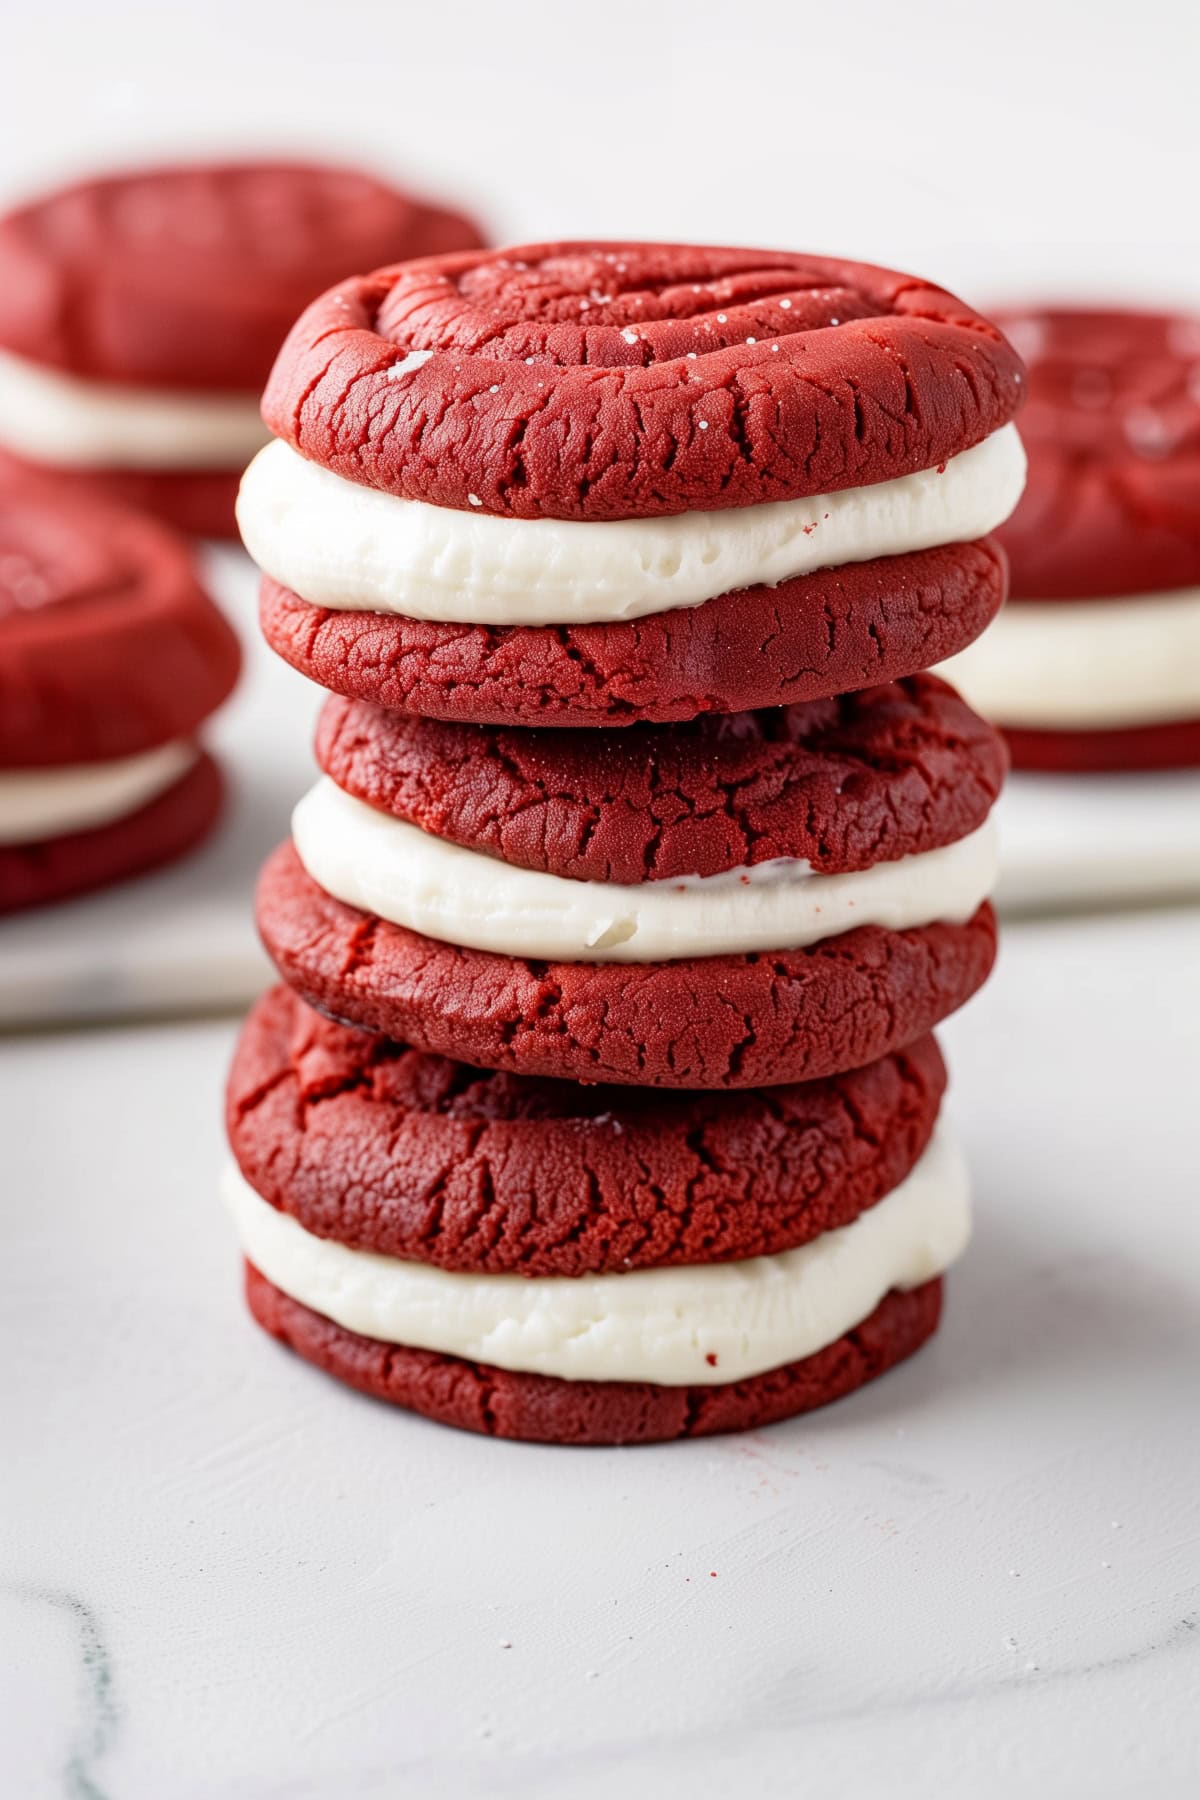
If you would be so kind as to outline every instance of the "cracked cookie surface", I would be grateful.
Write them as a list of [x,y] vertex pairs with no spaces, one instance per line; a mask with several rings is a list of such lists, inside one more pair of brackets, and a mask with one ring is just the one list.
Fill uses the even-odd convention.
[[662,723],[810,700],[895,680],[944,660],[973,642],[997,614],[1005,593],[1006,565],[993,540],[980,540],[827,569],[779,584],[729,592],[693,608],[678,608],[628,622],[556,627],[450,624],[312,605],[268,577],[261,584],[260,624],[270,646],[308,678],[337,693],[408,713],[469,723],[620,727],[641,721]]
[[227,1085],[227,1127],[241,1172],[260,1195],[314,1234],[356,1248],[463,1272],[571,1276],[733,1260],[778,1253],[850,1223],[904,1180],[929,1142],[945,1084],[945,1066],[931,1036],[854,1073],[805,1084],[737,1094],[671,1094],[523,1078],[474,1068],[322,1017],[282,986],[260,999],[243,1028]]
[[644,727],[621,733],[479,728],[409,718],[334,696],[322,710],[315,743],[320,767],[346,792],[425,831],[514,865],[588,882],[635,883],[716,874],[781,858],[800,858],[822,875],[862,869],[955,842],[982,825],[999,793],[1007,764],[1002,739],[940,679],[924,674],[896,684],[786,708],[707,717],[690,726]]
[[963,925],[941,922],[900,932],[862,926],[799,951],[684,959],[654,964],[539,962],[444,943],[368,915],[332,898],[308,876],[289,841],[272,853],[260,876],[256,908],[260,934],[282,977],[308,1002],[327,1014],[439,1054],[484,1067],[575,1081],[667,1088],[748,1088],[809,1080],[861,1066],[915,1041],[968,999],[987,977],[995,956],[995,915],[986,903]]
[[344,478],[410,499],[513,518],[622,519],[754,505],[883,481],[938,466],[1009,422],[1022,396],[1020,360],[996,328],[953,296],[901,273],[864,264],[779,252],[649,244],[567,242],[424,259],[343,282],[309,307],[283,344],[264,397],[264,417],[276,437]]

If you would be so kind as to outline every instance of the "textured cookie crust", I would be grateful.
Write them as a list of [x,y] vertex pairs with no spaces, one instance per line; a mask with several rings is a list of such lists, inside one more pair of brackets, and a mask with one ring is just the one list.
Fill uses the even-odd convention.
[[662,723],[805,701],[898,679],[942,661],[969,645],[993,620],[1004,599],[1007,567],[993,540],[982,540],[824,570],[779,585],[730,592],[694,608],[680,608],[625,623],[551,627],[507,627],[435,623],[370,612],[337,610],[311,605],[268,577],[261,585],[260,624],[270,646],[303,674],[332,691],[405,712],[467,723],[617,727],[641,721]]
[[987,903],[964,925],[939,923],[903,932],[861,927],[804,950],[637,965],[534,962],[445,944],[367,915],[330,897],[307,875],[289,842],[271,855],[260,876],[257,901],[258,930],[283,979],[310,1004],[328,1014],[440,1055],[483,1067],[566,1080],[662,1088],[737,1089],[807,1081],[862,1066],[922,1037],[980,987],[995,959],[995,918]]
[[315,744],[320,767],[346,792],[425,831],[511,864],[571,879],[624,884],[714,874],[783,857],[807,860],[820,874],[834,874],[936,849],[966,836],[982,824],[998,796],[1007,764],[1003,741],[940,679],[925,674],[897,684],[783,709],[707,717],[693,726],[647,727],[620,733],[479,728],[414,719],[334,696],[325,704]]
[[523,1078],[480,1070],[323,1018],[282,986],[260,999],[243,1028],[227,1086],[227,1128],[239,1167],[257,1192],[312,1233],[360,1249],[458,1271],[568,1276],[733,1260],[779,1253],[851,1222],[903,1181],[929,1142],[945,1085],[944,1063],[931,1036],[855,1073],[797,1086],[737,1094],[671,1094]]
[[302,308],[349,269],[371,269],[382,262],[476,246],[483,242],[473,222],[400,193],[364,173],[308,164],[262,162],[151,168],[73,184],[20,207],[0,218],[0,345],[27,358],[90,378],[191,390],[260,390],[280,344]]
[[306,1360],[362,1392],[443,1423],[495,1437],[569,1445],[612,1445],[655,1442],[761,1428],[837,1400],[892,1368],[927,1341],[939,1323],[943,1284],[941,1277],[908,1292],[892,1291],[860,1326],[814,1355],[747,1380],[722,1386],[670,1388],[653,1384],[582,1382],[508,1372],[435,1353],[387,1344],[351,1333],[286,1296],[247,1263],[245,1296],[258,1324]]
[[127,756],[193,735],[199,723],[231,692],[240,666],[239,640],[198,582],[187,547],[165,528],[134,512],[64,492],[50,483],[8,480],[0,484],[0,769],[52,766]]
[[1020,360],[995,328],[956,298],[903,274],[858,263],[765,251],[631,243],[557,243],[431,258],[343,282],[307,309],[280,352],[263,401],[271,430],[309,458],[347,478],[412,499],[519,518],[616,519],[757,504],[880,482],[939,464],[976,443],[1012,418],[1022,393]]
[[1003,322],[1029,364],[1029,392],[1020,430],[1030,459],[1024,499],[999,534],[1011,558],[1014,598],[1063,599],[1142,593],[1200,584],[1200,320],[1158,314],[1048,309],[1009,314]]
[[1094,773],[1200,767],[1200,720],[1188,720],[1111,730],[1078,731],[1005,730],[1014,766],[1027,771]]
[[178,782],[135,812],[106,825],[33,844],[0,846],[0,914],[39,906],[98,889],[156,868],[197,847],[214,827],[220,813],[223,788],[220,773],[211,758],[203,754]]

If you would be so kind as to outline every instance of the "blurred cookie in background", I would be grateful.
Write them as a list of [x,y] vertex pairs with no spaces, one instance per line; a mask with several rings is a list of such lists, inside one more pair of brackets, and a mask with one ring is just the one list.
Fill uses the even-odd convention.
[[169,861],[206,838],[221,809],[221,780],[216,766],[196,743],[196,730],[232,690],[240,668],[237,636],[197,580],[187,546],[165,527],[130,509],[63,491],[39,479],[7,477],[0,485],[0,914],[35,906],[108,884]]
[[984,637],[943,666],[971,703],[1004,727],[1017,768],[1068,771],[1159,769],[1200,765],[1200,319],[1141,312],[1048,309],[1001,316],[1001,323],[1029,366],[1029,395],[1020,423],[1030,465],[1024,499],[999,535],[1011,562],[1011,601]]
[[359,269],[484,243],[474,222],[354,170],[299,163],[233,162],[156,168],[82,181],[16,208],[0,218],[0,466],[29,465],[151,512],[182,530],[201,535],[234,536],[233,505],[241,469],[266,438],[257,403],[276,352],[299,311],[331,282]]

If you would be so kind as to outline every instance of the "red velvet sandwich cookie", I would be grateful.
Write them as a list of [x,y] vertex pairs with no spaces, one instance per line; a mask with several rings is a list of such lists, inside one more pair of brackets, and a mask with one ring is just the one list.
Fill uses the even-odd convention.
[[0,911],[52,900],[129,875],[170,858],[201,840],[216,818],[221,793],[217,771],[195,746],[196,728],[229,695],[241,658],[234,633],[198,583],[185,545],[153,520],[93,499],[69,503],[55,485],[27,478],[0,486]]
[[572,1276],[724,1261],[777,1254],[848,1224],[904,1181],[929,1144],[947,1078],[940,1054],[931,1036],[852,1073],[768,1091],[672,1094],[532,1079],[478,1069],[321,1017],[284,986],[260,998],[245,1023],[228,1079],[227,1131],[241,1173],[259,1196],[312,1234],[357,1249],[461,1272]]
[[251,1313],[264,1330],[310,1363],[353,1389],[444,1424],[498,1438],[576,1446],[629,1445],[759,1430],[842,1399],[916,1353],[936,1332],[942,1309],[943,1282],[940,1277],[908,1291],[891,1291],[859,1325],[822,1349],[791,1364],[727,1385],[700,1384],[684,1387],[617,1381],[575,1381],[509,1371],[459,1358],[384,1342],[350,1331],[289,1297],[247,1262],[244,1288]]
[[263,438],[256,403],[275,353],[301,308],[346,271],[405,256],[465,248],[481,242],[474,223],[355,171],[298,163],[262,162],[152,168],[80,182],[16,208],[0,219],[0,446],[9,458],[50,469],[78,487],[96,488],[156,511],[182,528],[227,536],[239,472]]
[[1013,602],[986,637],[948,665],[973,702],[1007,728],[1018,767],[1088,771],[1169,767],[1200,762],[1200,320],[1158,314],[1048,309],[1011,317],[1006,326],[1029,361],[1029,402],[1022,416],[1022,434],[1030,454],[1026,497],[1001,534],[1012,564]]
[[567,1442],[627,1442],[767,1424],[841,1396],[917,1347],[937,1324],[941,1274],[965,1243],[969,1216],[963,1165],[936,1119],[946,1077],[932,1038],[856,1073],[761,1094],[660,1096],[491,1074],[320,1019],[284,988],[260,1000],[246,1023],[230,1075],[227,1123],[240,1170],[229,1172],[225,1191],[247,1260],[250,1307],[266,1328],[348,1383],[441,1420],[507,1435]]
[[422,831],[505,863],[569,880],[630,885],[710,877],[786,859],[803,859],[816,874],[833,875],[919,855],[961,840],[983,825],[999,794],[1008,764],[1002,738],[944,682],[929,674],[793,707],[708,717],[683,725],[610,733],[470,727],[399,715],[362,703],[331,697],[320,714],[315,747],[319,767],[341,791]]
[[1005,566],[985,537],[1013,509],[1023,481],[1024,457],[1010,422],[1021,395],[1021,364],[997,330],[951,296],[890,271],[813,257],[680,246],[555,244],[423,260],[344,283],[308,309],[280,354],[263,405],[276,439],[247,470],[238,507],[243,539],[265,573],[261,613],[268,640],[293,664],[336,691],[398,709],[468,722],[615,725],[802,701],[907,675],[969,642],[993,616],[1004,594]]
[[1006,763],[1001,740],[933,676],[807,706],[616,734],[474,729],[406,719],[353,702],[329,702],[317,743],[327,775],[296,809],[293,842],[268,861],[259,886],[259,929],[284,978],[322,1011],[471,1063],[529,1074],[660,1087],[739,1088],[806,1080],[863,1064],[915,1039],[966,999],[988,974],[995,928],[986,899],[995,871],[989,815]]
[[[199,751],[182,764],[183,772],[133,810],[92,828],[65,831],[29,842],[8,842],[0,835],[0,915],[59,901],[149,872],[199,846],[213,830],[220,813],[224,787],[219,770],[210,756]],[[7,776],[0,770],[0,793],[7,786]]]
[[257,914],[260,934],[283,978],[317,1008],[338,1017],[486,1067],[560,1079],[679,1088],[738,1088],[809,1080],[868,1062],[922,1035],[959,1007],[983,984],[995,960],[996,928],[991,906],[983,903],[967,920],[893,932],[875,926],[853,929],[802,950],[676,960],[652,965],[550,961],[464,949],[388,923],[334,899],[308,875],[290,843],[268,858],[259,881]]

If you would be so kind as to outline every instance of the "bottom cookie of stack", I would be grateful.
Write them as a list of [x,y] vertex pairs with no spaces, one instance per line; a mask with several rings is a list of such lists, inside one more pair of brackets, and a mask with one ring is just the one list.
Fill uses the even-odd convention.
[[943,1272],[964,1248],[970,1226],[965,1166],[937,1116],[946,1076],[931,1037],[851,1074],[768,1091],[708,1094],[594,1088],[480,1071],[317,1016],[285,988],[267,995],[248,1019],[230,1077],[228,1120],[236,1162],[225,1189],[247,1261],[247,1294],[253,1315],[270,1333],[351,1386],[445,1422],[499,1436],[576,1444],[651,1441],[761,1426],[840,1398],[915,1351],[937,1328]]

